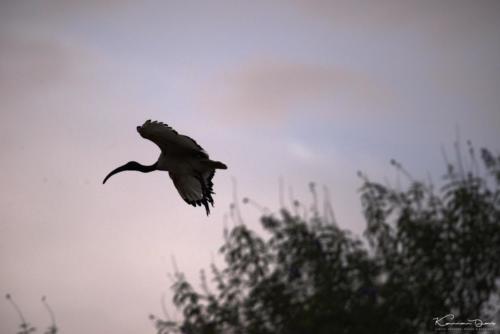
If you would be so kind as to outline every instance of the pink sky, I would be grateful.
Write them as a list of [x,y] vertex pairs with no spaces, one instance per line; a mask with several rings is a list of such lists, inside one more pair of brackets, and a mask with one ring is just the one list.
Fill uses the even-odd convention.
[[[170,259],[174,255],[179,266],[192,279],[218,255],[224,216],[232,199],[231,177],[238,179],[238,192],[274,209],[278,208],[278,181],[281,176],[299,199],[308,200],[308,181],[328,186],[339,225],[360,233],[364,225],[357,192],[360,182],[355,173],[360,169],[376,179],[396,180],[388,161],[392,158],[399,160],[417,177],[426,177],[428,171],[437,179],[444,172],[440,146],[451,148],[457,136],[498,151],[500,139],[500,3],[496,1],[343,1],[42,1],[3,1],[0,5],[0,155],[2,163],[0,203],[0,293],[11,293],[29,320],[41,330],[50,323],[39,299],[46,294],[55,312],[62,333],[154,333],[147,314],[161,314],[160,299],[163,292],[171,296],[166,273],[172,270]],[[147,164],[154,162],[160,152],[155,145],[139,137],[134,128],[150,118],[168,123],[182,133],[192,136],[216,159],[225,162],[230,168],[215,175],[215,209],[207,219],[203,209],[190,207],[181,200],[166,173],[116,175],[103,187],[102,178],[113,168],[132,159]],[[19,320],[6,300],[0,303],[0,332],[14,333]],[[256,210],[243,206],[247,224],[258,227]]]

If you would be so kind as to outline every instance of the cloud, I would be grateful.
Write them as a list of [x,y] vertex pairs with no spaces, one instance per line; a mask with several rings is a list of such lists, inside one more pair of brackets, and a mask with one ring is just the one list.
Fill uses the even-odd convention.
[[391,103],[392,97],[388,89],[380,82],[362,73],[340,67],[312,64],[272,61],[260,61],[246,64],[214,80],[207,86],[204,94],[201,99],[204,108],[217,114],[223,115],[228,119],[232,119],[275,122],[280,121],[294,113],[305,111],[309,113],[338,116],[340,111],[334,111],[336,105],[349,105],[353,107],[350,112],[361,105],[379,106]]
[[500,1],[490,0],[469,1],[465,0],[421,1],[404,1],[388,0],[378,1],[376,5],[369,2],[313,0],[293,2],[297,11],[304,17],[312,22],[320,22],[335,35],[336,32],[349,41],[348,47],[353,46],[365,53],[355,56],[356,61],[361,62],[365,54],[370,55],[370,71],[384,71],[399,100],[398,107],[401,112],[421,119],[422,115],[429,119],[440,115],[442,121],[433,120],[440,128],[444,122],[461,118],[464,124],[476,124],[477,128],[493,129],[500,124],[500,115],[498,107],[500,101],[499,86],[500,80],[498,62],[500,53]]
[[29,36],[22,36],[10,34],[0,34],[0,93],[3,99],[8,99],[14,95],[27,95],[33,93],[33,91],[42,89],[49,84],[62,78],[71,68],[71,56],[67,48],[63,45],[54,40],[43,40],[30,38]]
[[97,0],[77,1],[51,0],[38,1],[34,0],[30,0],[21,2],[15,1],[5,1],[0,4],[1,6],[0,17],[7,19],[16,17],[16,19],[25,18],[35,18],[44,19],[50,16],[52,18],[62,18],[69,14],[94,13],[93,14],[99,13],[108,14],[113,11],[127,7],[129,5],[133,4],[133,1],[125,0],[109,0],[101,1]]
[[[376,5],[370,2],[363,2],[328,0],[311,0],[309,1],[294,1],[293,3],[302,15],[309,15],[315,19],[323,19],[331,25],[347,25],[354,30],[358,28],[368,30],[378,27],[383,28],[399,26],[418,25],[424,32],[430,30],[439,34],[452,32],[451,25],[462,30],[478,29],[485,24],[491,23],[498,24],[498,15],[500,11],[500,3],[495,0],[480,0],[472,2],[467,0],[444,0],[437,2],[432,0],[410,1],[386,0],[378,1]],[[470,24],[473,22],[478,24]]]
[[315,152],[313,152],[311,148],[307,146],[300,142],[294,141],[292,141],[288,143],[288,150],[291,155],[298,160],[307,163],[311,163],[316,161],[317,159]]

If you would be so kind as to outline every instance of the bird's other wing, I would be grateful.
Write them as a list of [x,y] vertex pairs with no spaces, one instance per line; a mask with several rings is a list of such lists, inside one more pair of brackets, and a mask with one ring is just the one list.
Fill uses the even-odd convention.
[[137,130],[142,137],[150,140],[157,144],[163,152],[167,155],[182,156],[186,155],[191,156],[195,155],[204,158],[208,158],[207,152],[193,139],[187,136],[180,134],[171,127],[161,122],[148,120],[141,126],[137,127]]
[[203,205],[205,207],[207,215],[210,213],[209,204],[213,206],[214,202],[212,197],[213,191],[213,186],[212,179],[215,173],[214,169],[204,173],[199,176],[168,172],[179,194],[185,202],[195,207]]

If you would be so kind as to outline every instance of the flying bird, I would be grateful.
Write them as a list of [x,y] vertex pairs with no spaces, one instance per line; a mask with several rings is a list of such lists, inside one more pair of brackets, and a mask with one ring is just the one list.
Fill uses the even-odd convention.
[[227,169],[227,166],[222,162],[210,160],[208,154],[196,141],[189,137],[178,133],[171,127],[166,124],[156,121],[147,120],[143,125],[137,127],[137,131],[142,137],[150,140],[160,147],[161,153],[157,162],[151,165],[143,165],[135,161],[131,161],[115,169],[108,174],[103,181],[103,185],[113,175],[125,171],[139,171],[145,173],[157,170],[168,172],[178,192],[184,201],[193,206],[204,206],[208,216],[210,212],[209,203],[213,206],[214,202],[212,197],[213,191],[213,185],[212,180],[216,169]]

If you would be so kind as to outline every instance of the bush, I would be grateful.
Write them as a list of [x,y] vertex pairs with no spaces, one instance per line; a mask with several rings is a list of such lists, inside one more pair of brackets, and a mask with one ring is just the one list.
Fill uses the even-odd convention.
[[[174,304],[182,311],[183,319],[178,323],[154,318],[159,333],[371,333],[423,333],[435,328],[435,319],[451,313],[461,320],[491,318],[495,302],[499,301],[500,255],[500,158],[483,149],[481,153],[482,168],[478,167],[473,148],[469,146],[471,168],[464,168],[460,160],[454,165],[448,164],[442,187],[437,192],[432,184],[412,180],[404,191],[373,182],[362,174],[361,200],[367,224],[363,240],[338,227],[327,209],[322,216],[314,202],[310,218],[299,214],[301,203],[293,202],[292,210],[282,209],[279,216],[264,214],[260,221],[268,235],[264,238],[243,224],[224,231],[225,241],[220,249],[225,261],[224,269],[211,265],[212,283],[208,283],[202,271],[202,288],[198,292],[180,272],[175,273]],[[393,161],[394,166],[404,173],[402,166]],[[311,190],[316,195],[313,184]]]

